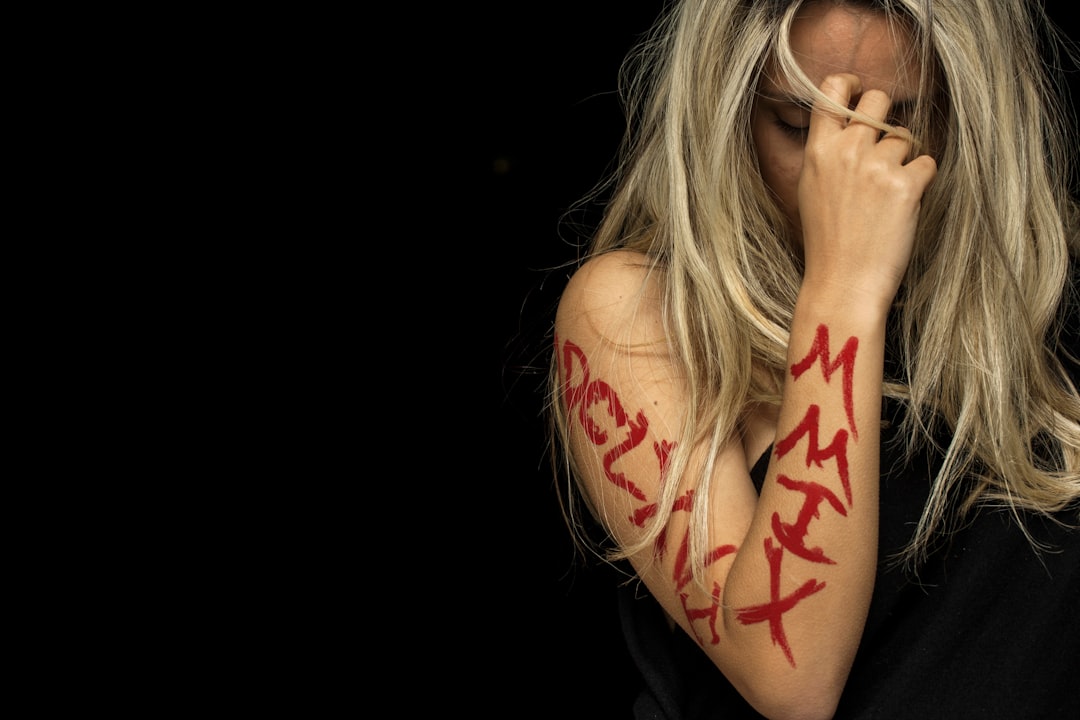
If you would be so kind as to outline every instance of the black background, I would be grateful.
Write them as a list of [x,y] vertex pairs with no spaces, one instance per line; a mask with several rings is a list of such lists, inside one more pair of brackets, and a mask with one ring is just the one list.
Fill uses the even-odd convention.
[[[464,302],[465,320],[451,323],[467,386],[460,403],[447,412],[447,436],[458,457],[449,459],[455,490],[446,500],[457,545],[444,582],[463,609],[454,619],[455,656],[468,666],[455,686],[463,707],[503,708],[509,717],[528,710],[531,716],[627,718],[633,673],[621,644],[611,589],[615,578],[605,570],[581,571],[561,519],[547,462],[545,430],[540,416],[550,314],[567,272],[555,268],[576,258],[574,243],[585,239],[564,222],[564,214],[605,172],[621,137],[622,115],[615,93],[618,66],[629,47],[644,32],[663,4],[651,2],[548,3],[503,15],[458,16],[446,53],[455,67],[452,133],[445,136],[442,184],[452,201],[440,221],[453,252],[447,260],[459,269],[444,291]],[[1065,17],[1065,3],[1049,6],[1057,22],[1076,38],[1075,22]]]
[[[540,418],[552,309],[567,273],[556,268],[576,258],[575,243],[585,240],[563,214],[600,179],[615,154],[623,121],[615,92],[618,67],[625,53],[661,9],[659,1],[631,3],[556,3],[531,16],[509,19],[490,28],[476,52],[475,74],[465,81],[477,92],[474,155],[464,158],[480,183],[475,202],[464,205],[478,224],[465,223],[482,233],[471,253],[477,320],[473,340],[483,348],[478,368],[493,417],[477,434],[476,464],[482,471],[470,479],[470,501],[483,508],[483,530],[476,534],[479,558],[492,563],[476,591],[492,603],[479,610],[477,631],[489,641],[481,651],[486,656],[470,700],[539,717],[629,718],[629,694],[634,675],[622,645],[612,590],[616,577],[602,568],[581,570],[559,510],[547,458],[545,428]],[[595,219],[595,212],[572,217],[586,223]]]

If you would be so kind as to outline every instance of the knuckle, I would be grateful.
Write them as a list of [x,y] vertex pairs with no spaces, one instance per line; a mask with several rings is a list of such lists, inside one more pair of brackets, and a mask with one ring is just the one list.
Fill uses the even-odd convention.
[[890,98],[888,94],[882,90],[878,89],[868,89],[862,95],[862,101],[868,101],[876,105],[881,104],[886,104],[890,102]]
[[889,183],[889,192],[900,202],[917,202],[921,197],[923,193],[925,184],[921,178],[910,173],[895,173]]
[[840,73],[834,73],[826,76],[821,84],[821,89],[826,92],[830,91],[838,93],[843,93],[848,91],[857,81],[854,77],[848,74]]
[[837,158],[841,161],[844,166],[853,168],[864,164],[862,160],[863,153],[861,148],[856,143],[844,143],[837,151]]

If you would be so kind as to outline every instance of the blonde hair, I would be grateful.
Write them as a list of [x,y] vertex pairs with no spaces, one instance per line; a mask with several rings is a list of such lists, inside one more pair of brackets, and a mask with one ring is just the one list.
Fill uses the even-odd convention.
[[[1022,511],[1054,515],[1080,499],[1080,397],[1060,362],[1056,318],[1076,286],[1069,278],[1070,256],[1080,256],[1075,205],[1068,188],[1072,170],[1067,134],[1074,124],[1055,65],[1055,48],[1068,47],[1037,4],[1018,0],[848,0],[849,4],[878,8],[912,35],[923,73],[919,101],[907,127],[937,157],[938,176],[924,197],[914,253],[894,310],[900,376],[886,378],[884,393],[909,405],[901,429],[910,453],[927,446],[941,449],[945,458],[904,559],[914,565],[931,550],[935,539],[977,504],[995,504]],[[688,0],[672,4],[626,62],[620,77],[628,124],[618,166],[594,197],[610,191],[610,199],[586,254],[592,256],[623,247],[639,251],[662,280],[667,341],[681,364],[691,399],[677,448],[689,448],[706,439],[717,450],[740,430],[740,418],[751,403],[778,403],[785,367],[788,332],[802,273],[785,221],[761,178],[749,128],[755,88],[764,72],[776,72],[810,101],[821,96],[799,69],[788,42],[790,23],[805,1]],[[567,454],[567,427],[553,358],[549,401],[557,471],[571,485],[561,494],[566,517],[577,534],[582,524],[574,499],[589,503],[575,483],[574,459]],[[668,520],[661,511],[633,547],[606,548],[608,559],[620,559],[652,544]],[[700,503],[692,513],[691,554],[703,558],[708,534],[706,503]],[[657,508],[672,508],[678,482],[664,482]],[[669,478],[685,472],[686,456],[676,451],[669,463]],[[698,492],[708,497],[708,467]]]

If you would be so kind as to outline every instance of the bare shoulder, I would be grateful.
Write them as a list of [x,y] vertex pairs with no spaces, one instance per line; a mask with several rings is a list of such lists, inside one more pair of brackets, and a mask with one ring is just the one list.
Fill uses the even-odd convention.
[[569,334],[622,343],[629,342],[635,345],[645,342],[653,342],[663,337],[661,321],[661,291],[658,270],[654,269],[646,256],[635,251],[619,250],[591,258],[576,271],[568,283],[560,300],[556,321],[556,330],[564,335]]

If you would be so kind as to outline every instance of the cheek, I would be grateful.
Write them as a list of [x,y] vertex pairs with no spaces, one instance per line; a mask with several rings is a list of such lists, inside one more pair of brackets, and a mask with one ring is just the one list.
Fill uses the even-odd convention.
[[798,183],[802,165],[803,154],[801,146],[797,150],[787,149],[776,149],[774,144],[773,149],[768,149],[760,156],[762,176],[766,184],[778,199],[781,208],[793,224],[797,226],[798,206]]

